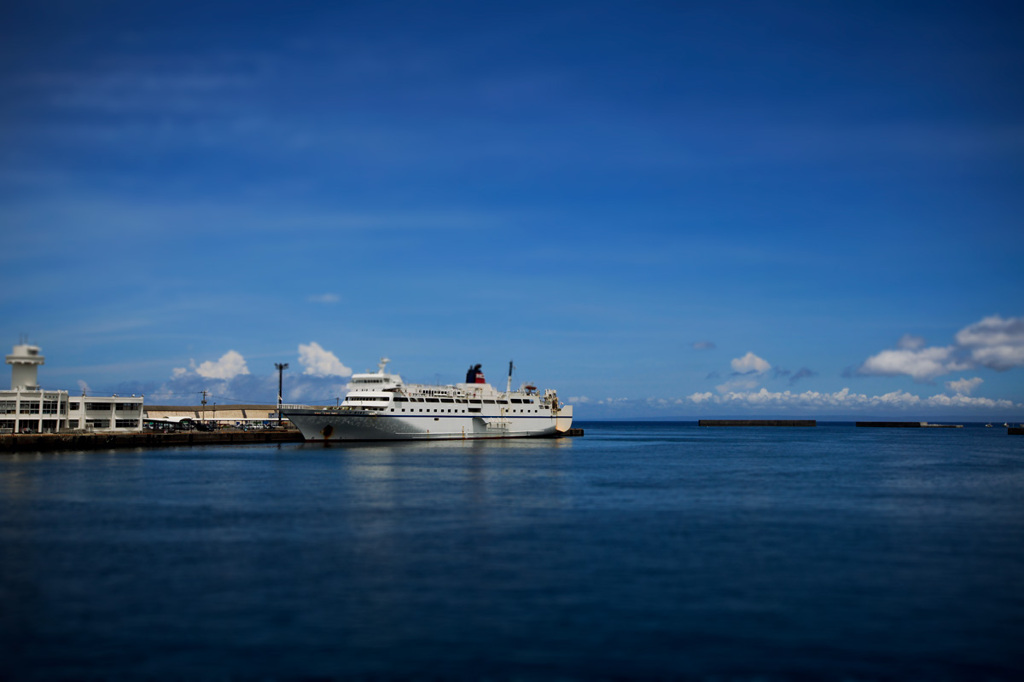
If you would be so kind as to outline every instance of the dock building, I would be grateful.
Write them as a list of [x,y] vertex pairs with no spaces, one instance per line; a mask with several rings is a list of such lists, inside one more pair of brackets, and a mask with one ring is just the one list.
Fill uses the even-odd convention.
[[43,390],[38,382],[38,367],[46,361],[37,345],[21,344],[14,346],[11,354],[6,356],[6,363],[12,366],[11,390],[0,390],[0,433],[49,433],[73,431],[141,431],[143,427],[143,397],[97,396],[71,396],[67,390]]
[[[146,405],[144,412],[144,420],[154,425],[183,425],[190,422],[194,424],[203,424],[218,428],[233,427],[255,428],[272,426],[278,423],[277,404],[208,404],[206,405],[171,406],[163,405]],[[282,425],[291,425],[286,418]]]

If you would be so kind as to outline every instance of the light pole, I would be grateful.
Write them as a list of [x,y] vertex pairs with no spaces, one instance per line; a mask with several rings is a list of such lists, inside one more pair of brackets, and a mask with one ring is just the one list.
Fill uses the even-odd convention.
[[282,415],[282,398],[283,376],[283,371],[289,367],[288,363],[275,363],[275,366],[279,373],[278,409],[278,426],[281,427]]

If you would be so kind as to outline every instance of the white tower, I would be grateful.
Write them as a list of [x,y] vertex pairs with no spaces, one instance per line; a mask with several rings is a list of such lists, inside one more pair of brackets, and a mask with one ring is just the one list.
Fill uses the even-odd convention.
[[38,366],[44,364],[44,357],[40,353],[40,347],[26,344],[13,346],[13,352],[6,356],[6,363],[12,365],[11,391],[24,390],[33,391],[40,390],[37,377]]

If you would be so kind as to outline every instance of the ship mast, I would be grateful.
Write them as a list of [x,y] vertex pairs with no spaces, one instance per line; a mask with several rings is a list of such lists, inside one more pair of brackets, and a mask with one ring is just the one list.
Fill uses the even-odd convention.
[[513,363],[510,359],[509,365],[509,369],[507,383],[506,393],[511,393],[511,384],[513,369]]

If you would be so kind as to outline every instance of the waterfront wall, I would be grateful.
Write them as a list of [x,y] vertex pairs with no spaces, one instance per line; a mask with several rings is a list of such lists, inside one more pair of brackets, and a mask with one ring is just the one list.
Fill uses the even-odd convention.
[[224,430],[211,432],[174,432],[168,433],[146,432],[116,433],[20,434],[0,435],[0,453],[14,452],[65,451],[128,448],[141,448],[226,444],[303,442],[302,434],[296,430],[241,431]]

